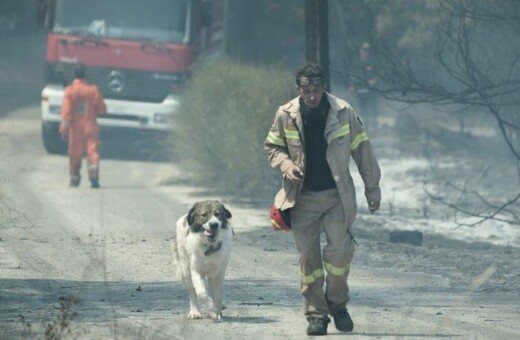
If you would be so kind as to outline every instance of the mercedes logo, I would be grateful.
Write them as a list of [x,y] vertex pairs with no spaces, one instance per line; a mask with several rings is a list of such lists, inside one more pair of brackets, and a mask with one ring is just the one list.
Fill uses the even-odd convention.
[[125,78],[123,73],[119,71],[115,70],[114,70],[108,75],[107,80],[108,88],[113,92],[120,93],[122,92],[125,86]]

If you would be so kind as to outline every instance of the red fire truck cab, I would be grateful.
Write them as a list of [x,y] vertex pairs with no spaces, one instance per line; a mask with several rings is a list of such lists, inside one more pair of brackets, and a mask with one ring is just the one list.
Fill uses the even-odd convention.
[[45,149],[50,153],[62,153],[66,151],[66,146],[59,136],[58,130],[64,87],[72,82],[74,65],[80,63],[86,66],[86,79],[100,88],[107,105],[107,115],[99,119],[102,141],[117,139],[125,142],[165,136],[171,132],[175,121],[175,113],[181,88],[189,76],[195,60],[201,59],[202,55],[219,54],[223,32],[222,21],[225,0],[76,0],[49,0],[46,21],[49,29],[47,45],[45,80],[46,84],[42,92],[41,116],[42,120],[42,138]]

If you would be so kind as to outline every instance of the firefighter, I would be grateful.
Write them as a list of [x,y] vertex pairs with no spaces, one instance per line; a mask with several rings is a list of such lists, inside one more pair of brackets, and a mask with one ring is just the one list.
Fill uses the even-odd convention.
[[99,127],[97,123],[97,116],[106,113],[106,107],[102,95],[97,86],[89,83],[85,79],[85,67],[79,63],[74,71],[74,79],[71,85],[66,88],[64,94],[61,111],[61,123],[59,129],[60,134],[64,140],[68,138],[69,165],[70,179],[70,186],[75,187],[79,186],[80,180],[80,169],[84,151],[86,151],[88,174],[92,188],[99,188],[99,162],[100,160],[98,148],[99,144]]
[[[347,102],[325,91],[327,85],[322,66],[307,62],[296,72],[296,86],[299,96],[279,108],[264,144],[271,166],[280,170],[283,177],[282,189],[275,196],[274,207],[288,213],[291,228],[300,257],[301,292],[304,299],[304,312],[309,323],[307,329],[307,335],[326,335],[331,314],[338,331],[348,332],[353,330],[354,325],[346,307],[349,297],[347,278],[354,252],[355,242],[351,228],[357,212],[354,183],[348,169],[351,155],[357,165],[365,186],[365,194],[369,208],[372,213],[379,209],[381,197],[380,186],[380,169],[374,155],[367,135],[356,113]],[[321,229],[325,233],[327,241],[322,253],[320,245]]]

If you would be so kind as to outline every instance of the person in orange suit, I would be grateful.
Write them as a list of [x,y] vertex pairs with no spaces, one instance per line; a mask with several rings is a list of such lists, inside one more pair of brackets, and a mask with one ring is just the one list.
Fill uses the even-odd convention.
[[86,156],[88,168],[88,174],[92,188],[99,188],[99,164],[100,160],[99,151],[99,126],[97,122],[97,117],[102,114],[106,113],[106,106],[101,93],[97,86],[86,81],[85,78],[85,67],[79,64],[74,71],[74,81],[65,89],[61,111],[61,120],[59,131],[63,139],[68,138],[69,166],[70,178],[70,187],[78,187],[81,179],[80,173],[81,165],[84,151],[86,151]]

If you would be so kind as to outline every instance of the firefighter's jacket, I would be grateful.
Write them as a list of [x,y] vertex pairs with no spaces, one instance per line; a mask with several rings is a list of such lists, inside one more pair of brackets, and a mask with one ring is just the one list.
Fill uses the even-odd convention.
[[99,127],[97,122],[97,118],[99,114],[105,113],[107,109],[100,91],[97,86],[89,83],[82,79],[75,79],[70,86],[65,89],[61,112],[61,121],[60,132],[62,135],[66,133],[65,129],[70,128],[70,133],[73,134],[77,133],[83,136],[99,136]]
[[[345,214],[345,222],[349,225],[354,221],[357,210],[355,189],[349,169],[350,154],[356,163],[365,186],[365,196],[368,202],[381,201],[381,193],[379,185],[381,173],[367,135],[357,115],[351,106],[345,101],[326,92],[330,107],[324,133],[328,145],[326,151],[326,158],[340,195]],[[298,184],[293,184],[285,179],[285,173],[293,165],[299,166],[305,174],[306,161],[305,156],[305,138],[300,109],[299,96],[279,108],[264,144],[271,166],[280,170],[284,179],[280,191],[276,194],[274,204],[278,208],[284,210],[294,207],[295,203],[302,188],[305,178]]]

